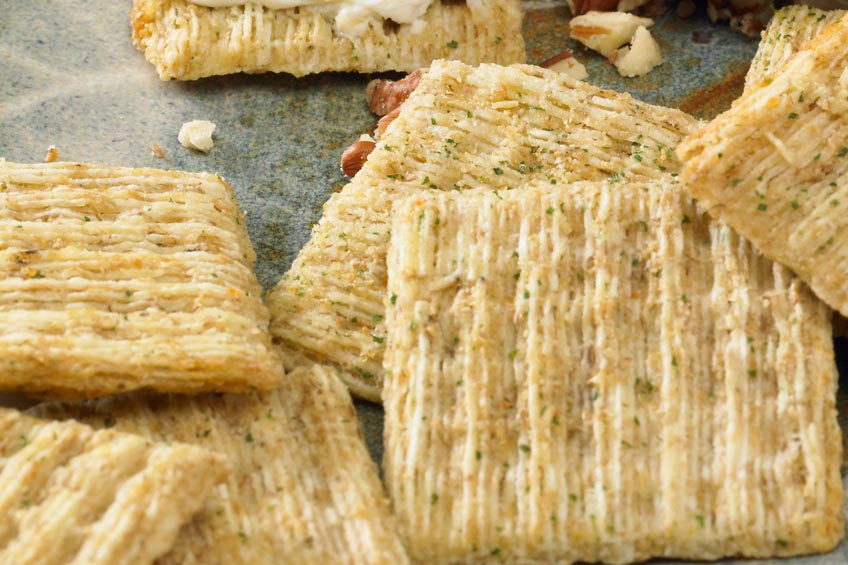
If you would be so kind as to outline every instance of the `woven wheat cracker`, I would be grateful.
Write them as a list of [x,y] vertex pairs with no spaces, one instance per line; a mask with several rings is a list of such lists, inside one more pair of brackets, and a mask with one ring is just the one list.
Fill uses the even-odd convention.
[[829,550],[843,537],[840,433],[835,412],[836,375],[827,308],[789,271],[763,257],[727,227],[710,219],[678,188],[665,183],[584,183],[563,189],[529,188],[496,196],[490,192],[428,194],[404,200],[396,206],[389,258],[385,405],[386,413],[384,469],[387,487],[413,559],[425,563],[508,563],[632,562],[657,557],[709,560],[725,556],[782,556]]
[[0,317],[0,389],[73,396],[94,396],[144,388],[175,392],[238,391],[273,388],[284,374],[267,331],[268,313],[261,300],[261,289],[252,270],[254,253],[231,187],[214,175],[68,164],[26,165],[0,162]]
[[524,43],[521,33],[521,9],[519,0],[469,0],[462,2],[435,0],[422,18],[423,32],[412,24],[397,25],[390,21],[372,20],[361,35],[347,37],[336,31],[332,16],[307,8],[273,9],[250,3],[231,7],[211,8],[193,4],[186,0],[135,0],[132,14],[133,38],[136,45],[154,65],[162,79],[191,79],[238,72],[285,72],[298,76],[326,71],[378,72],[383,71],[412,71],[428,65],[437,58],[453,58],[473,64],[487,61],[505,64],[525,62]]
[[684,113],[639,102],[628,96],[595,88],[552,71],[521,65],[506,67],[485,64],[475,69],[459,62],[436,62],[422,79],[361,170],[347,187],[332,196],[325,206],[323,216],[291,268],[267,298],[272,315],[272,334],[280,340],[285,363],[291,368],[310,359],[338,367],[353,394],[378,402],[382,386],[383,300],[386,290],[385,254],[390,235],[391,203],[409,194],[425,194],[431,191],[488,187],[496,192],[520,188],[529,182],[540,181],[554,188],[559,183],[584,179],[600,180],[649,179],[680,168],[672,150],[682,138],[695,130],[695,122]]
[[757,50],[745,79],[745,89],[760,87],[777,74],[791,57],[806,43],[818,35],[824,28],[840,19],[847,13],[843,10],[822,10],[802,5],[790,5],[776,11],[763,34]]
[[223,458],[201,448],[180,444],[153,443],[141,437],[109,430],[97,431],[77,422],[52,422],[23,415],[17,411],[0,408],[0,511],[4,517],[0,524],[0,562],[12,564],[148,564],[171,548],[181,528],[202,506],[213,485],[221,481],[228,467]]
[[848,287],[845,283],[848,266],[848,240],[843,233],[848,224],[843,208],[848,204],[848,77],[844,70],[848,62],[848,16],[844,16],[802,47],[767,84],[747,91],[730,110],[684,141],[678,148],[678,154],[686,165],[681,175],[690,191],[713,215],[724,220],[766,255],[794,270],[820,298],[844,315],[848,313]]
[[301,368],[287,375],[278,391],[240,395],[161,396],[127,395],[93,401],[80,405],[41,405],[35,412],[61,418],[74,417],[98,426],[107,421],[116,428],[156,440],[179,441],[195,444],[225,457],[232,469],[224,484],[215,489],[193,521],[182,530],[171,551],[158,560],[157,564],[252,565],[293,563],[400,564],[408,562],[374,465],[365,447],[350,396],[341,382],[324,368]]

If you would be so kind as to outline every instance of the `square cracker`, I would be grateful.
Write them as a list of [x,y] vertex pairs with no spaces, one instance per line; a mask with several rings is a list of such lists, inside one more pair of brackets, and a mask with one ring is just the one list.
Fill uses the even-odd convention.
[[411,71],[427,66],[435,59],[450,58],[473,64],[488,62],[507,64],[525,62],[524,43],[521,31],[522,12],[519,0],[470,0],[462,2],[435,0],[423,17],[424,29],[420,34],[409,24],[397,26],[381,21],[371,22],[361,36],[349,38],[339,34],[334,28],[333,18],[308,8],[274,9],[251,3],[222,8],[203,7],[186,0],[135,0],[132,14],[133,40],[164,80],[175,78],[184,80],[240,72],[285,72],[298,76],[327,71],[351,71],[364,73],[386,71]]
[[74,563],[83,565],[148,564],[171,548],[181,528],[202,506],[213,485],[222,479],[227,467],[223,458],[206,450],[190,445],[152,443],[144,438],[111,430],[98,431],[77,422],[51,422],[24,415],[14,410],[0,408],[0,531],[0,563],[44,565]]
[[224,456],[232,469],[225,482],[213,490],[204,507],[181,532],[172,550],[157,561],[159,565],[173,564],[234,565],[274,565],[283,563],[400,564],[409,562],[374,464],[363,442],[356,414],[345,386],[327,370],[316,366],[292,371],[277,391],[244,395],[152,396],[137,393],[74,405],[41,405],[34,412],[62,418],[72,417],[97,425],[108,422],[119,430],[131,432],[154,440],[179,441],[195,444]]
[[729,228],[707,217],[678,186],[663,183],[585,183],[566,188],[533,188],[496,195],[490,192],[428,194],[404,200],[396,206],[389,257],[385,406],[386,414],[384,470],[388,491],[414,561],[430,563],[635,562],[654,556],[710,560],[725,556],[782,556],[829,550],[843,537],[840,433],[835,406],[836,371],[827,309],[791,271],[763,257]]
[[523,65],[508,66],[484,65],[474,68],[461,63],[437,61],[423,77],[359,173],[340,193],[334,194],[324,208],[323,216],[289,271],[268,296],[272,334],[281,340],[284,360],[289,368],[310,359],[343,368],[342,376],[354,394],[378,402],[382,386],[383,322],[386,281],[385,256],[390,232],[392,203],[405,196],[433,191],[484,187],[501,192],[540,180],[553,188],[557,183],[578,180],[649,179],[680,168],[672,150],[683,137],[697,128],[693,119],[680,111],[648,105],[625,95],[597,88],[552,71]]
[[803,5],[790,5],[777,10],[762,34],[760,42],[745,79],[745,89],[763,86],[779,72],[790,58],[806,43],[817,36],[824,28],[845,16],[846,10],[823,10]]
[[848,236],[848,217],[843,209],[848,205],[848,72],[848,16],[844,16],[802,47],[767,84],[746,91],[731,109],[688,138],[678,147],[677,154],[686,163],[681,176],[690,192],[715,216],[725,221],[766,255],[794,270],[820,298],[844,315],[848,313]]
[[255,256],[231,187],[215,175],[72,164],[26,165],[0,162],[0,365],[0,390],[38,392],[69,396],[93,396],[144,388],[175,392],[238,391],[274,388],[284,371],[269,342],[267,310],[261,300],[261,289],[251,268]]

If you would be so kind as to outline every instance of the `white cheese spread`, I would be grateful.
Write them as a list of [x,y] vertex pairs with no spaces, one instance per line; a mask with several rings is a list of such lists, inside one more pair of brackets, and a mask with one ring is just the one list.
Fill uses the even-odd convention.
[[[251,3],[274,9],[288,9],[298,7],[305,7],[334,17],[336,28],[339,33],[347,37],[354,37],[364,33],[369,23],[376,19],[385,20],[389,19],[399,24],[412,24],[412,30],[417,33],[423,30],[421,19],[433,0],[256,0]],[[188,0],[193,4],[217,8],[243,5],[247,2],[235,0]]]

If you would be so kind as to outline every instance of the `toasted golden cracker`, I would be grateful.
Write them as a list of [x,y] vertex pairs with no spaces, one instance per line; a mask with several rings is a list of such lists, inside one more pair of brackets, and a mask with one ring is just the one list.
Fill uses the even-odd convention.
[[97,425],[105,421],[120,429],[156,440],[183,441],[201,446],[226,457],[232,469],[225,483],[213,491],[202,511],[182,531],[172,550],[156,562],[160,564],[251,565],[290,563],[402,564],[408,561],[374,464],[366,449],[350,397],[343,384],[326,369],[316,366],[291,372],[277,391],[262,394],[234,395],[164,396],[124,395],[73,406],[43,405],[35,411],[55,417],[74,417]]
[[791,271],[763,257],[728,227],[710,219],[676,185],[636,182],[619,185],[584,183],[565,188],[538,187],[496,195],[490,192],[434,193],[409,198],[396,205],[389,257],[385,407],[386,413],[384,471],[387,487],[413,560],[424,563],[505,563],[638,562],[653,556],[707,560],[736,555],[756,557],[795,555],[833,548],[843,535],[840,434],[835,407],[836,372],[827,309]]
[[473,64],[488,62],[507,64],[525,62],[524,43],[521,31],[522,12],[519,0],[487,0],[466,2],[434,1],[418,24],[397,24],[388,20],[371,20],[362,34],[348,36],[340,34],[331,15],[309,7],[274,9],[251,3],[231,7],[211,8],[194,4],[187,0],[135,0],[132,15],[133,37],[135,44],[155,67],[161,79],[190,79],[240,72],[284,72],[299,76],[326,71],[378,72],[383,71],[411,71],[428,66],[434,59],[451,58]]
[[109,430],[98,431],[77,422],[51,422],[24,415],[14,410],[0,408],[0,511],[4,517],[0,524],[0,562],[11,564],[148,564],[171,548],[181,528],[202,506],[213,485],[222,479],[228,466],[222,457],[195,446],[153,443],[141,437]]
[[767,256],[786,265],[798,274],[820,298],[844,315],[848,313],[848,287],[845,274],[848,270],[848,239],[843,232],[848,228],[848,218],[843,209],[848,203],[848,78],[844,71],[848,62],[848,16],[844,16],[802,47],[766,85],[747,91],[730,110],[684,141],[678,149],[678,155],[687,163],[681,175],[692,195],[705,205],[711,214],[725,221]]
[[680,111],[648,105],[625,95],[596,88],[553,71],[522,65],[507,67],[488,65],[472,68],[461,63],[437,61],[423,78],[362,168],[349,185],[331,197],[311,237],[288,272],[268,296],[272,334],[281,341],[284,360],[290,368],[302,363],[304,358],[340,367],[346,383],[354,394],[378,402],[382,385],[383,323],[386,286],[385,255],[390,233],[392,203],[403,196],[438,190],[461,190],[483,186],[499,193],[539,180],[554,188],[559,183],[583,179],[620,181],[652,178],[680,167],[672,152],[680,139],[697,128],[693,119]]
[[236,391],[274,388],[284,373],[267,333],[268,313],[261,300],[261,289],[252,270],[254,253],[231,187],[215,175],[69,164],[27,165],[0,162],[0,343],[0,390],[15,390],[69,396],[94,396],[144,388],[175,392]]
[[779,72],[788,60],[807,42],[815,37],[827,26],[842,18],[847,12],[843,10],[824,10],[802,5],[790,5],[777,10],[764,31],[757,50],[745,79],[746,90],[762,86]]

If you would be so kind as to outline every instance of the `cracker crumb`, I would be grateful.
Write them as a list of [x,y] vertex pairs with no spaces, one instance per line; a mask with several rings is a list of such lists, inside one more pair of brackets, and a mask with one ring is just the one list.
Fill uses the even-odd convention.
[[156,157],[162,159],[166,157],[166,155],[164,151],[161,146],[155,143],[154,143],[151,148],[151,153]]
[[205,120],[194,120],[183,124],[179,132],[178,137],[179,142],[185,147],[206,153],[213,147],[214,143],[212,137],[213,132],[217,128],[215,123]]

